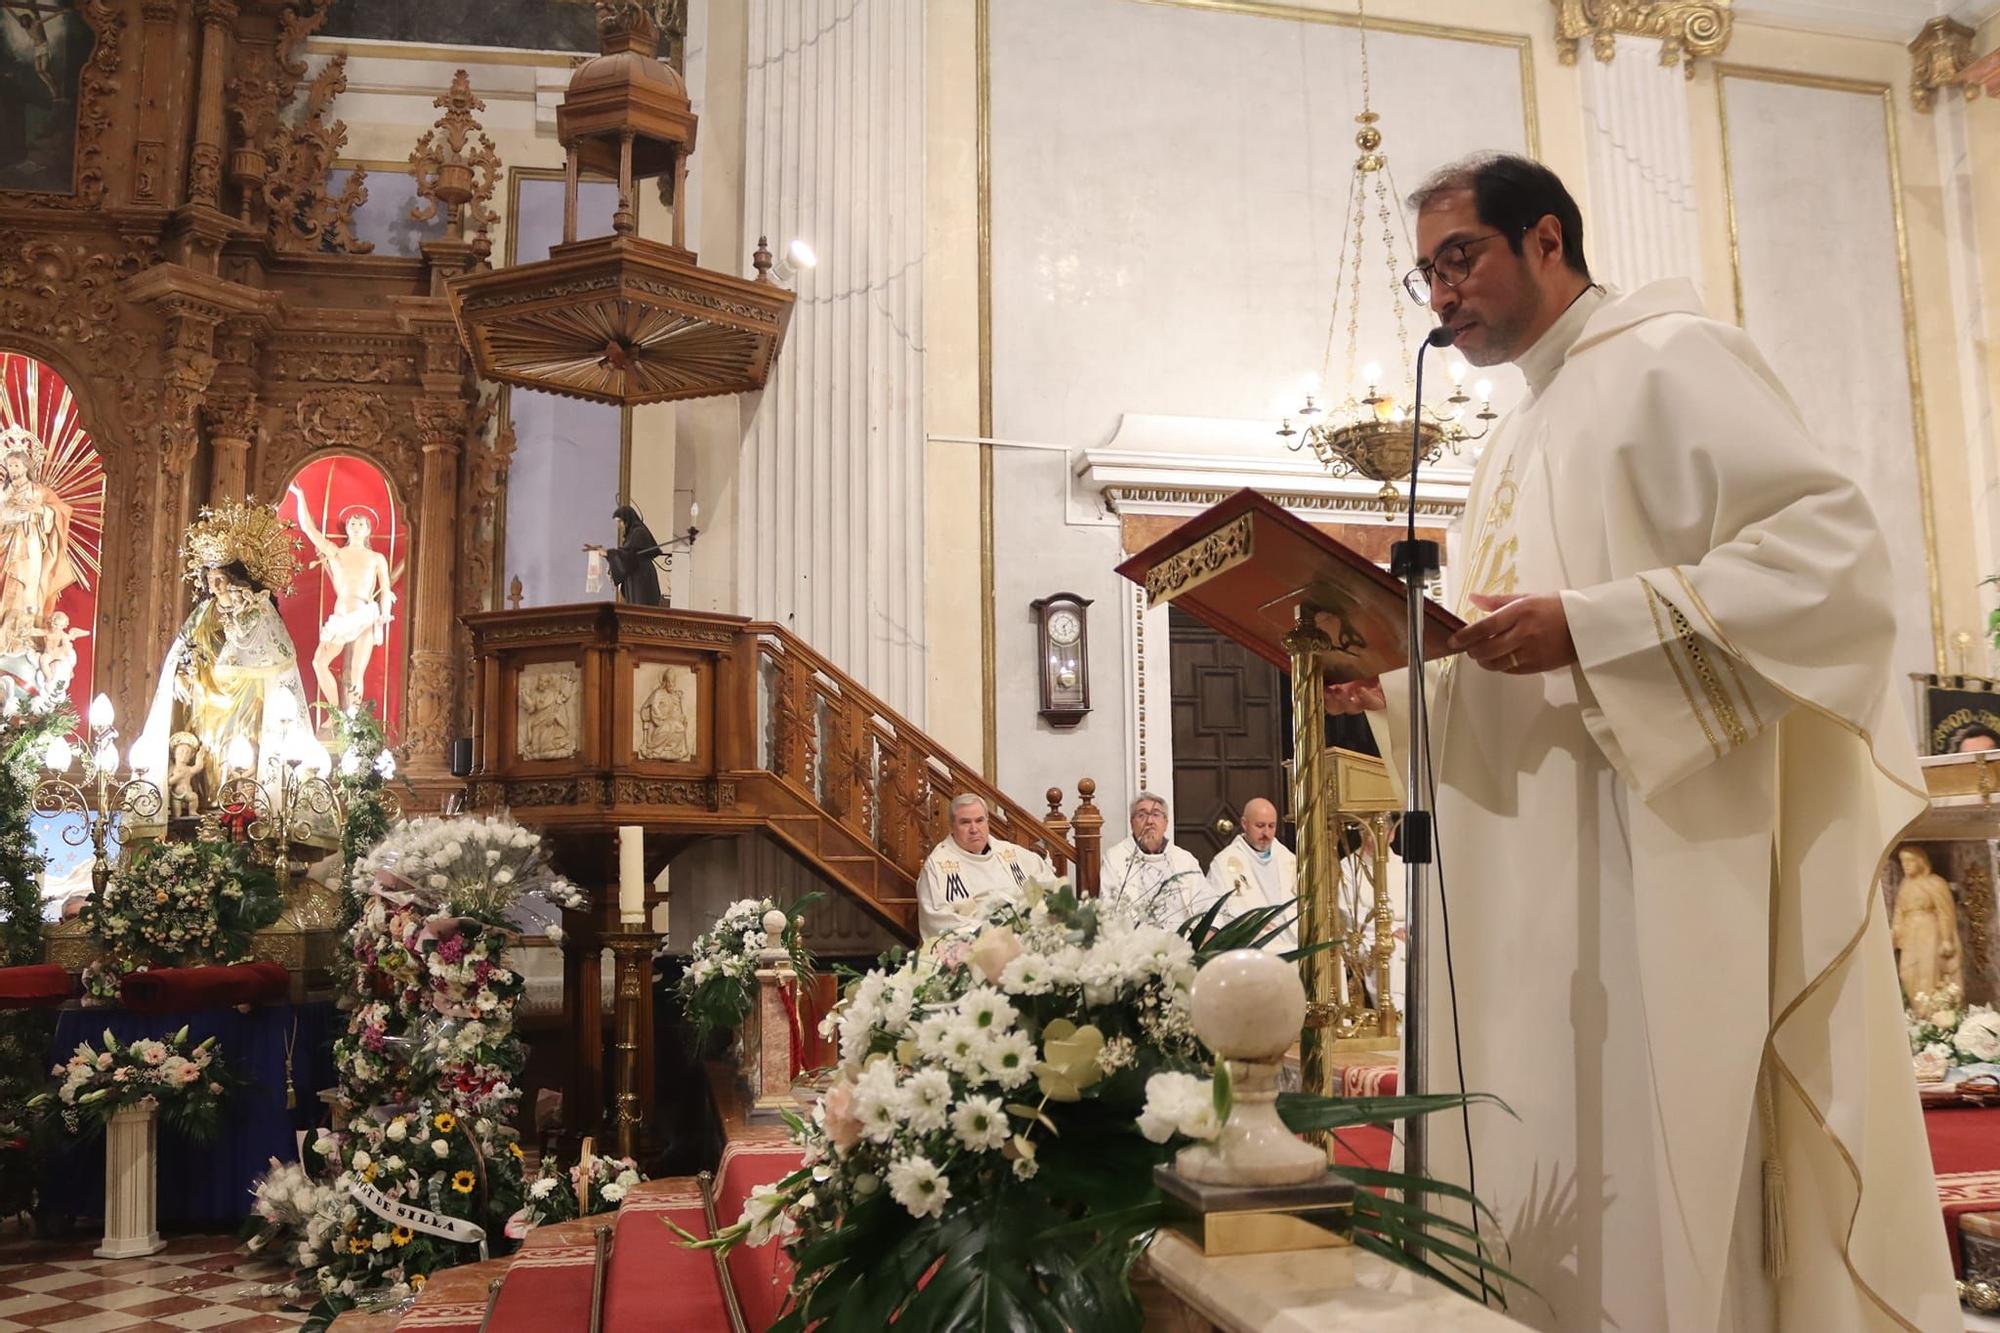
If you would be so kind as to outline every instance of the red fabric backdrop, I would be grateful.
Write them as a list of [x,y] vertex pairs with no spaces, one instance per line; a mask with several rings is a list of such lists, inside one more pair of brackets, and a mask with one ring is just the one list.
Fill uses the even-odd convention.
[[[360,457],[332,454],[310,461],[293,477],[280,504],[280,514],[296,524],[298,502],[290,487],[303,493],[316,523],[335,545],[345,545],[345,516],[356,505],[371,510],[375,524],[370,544],[389,561],[395,597],[391,624],[385,642],[377,645],[365,675],[364,697],[374,703],[393,739],[397,739],[403,696],[407,633],[410,538],[404,511],[382,471]],[[309,700],[319,697],[311,666],[321,627],[337,601],[334,589],[310,545],[301,540],[302,567],[291,596],[280,600],[280,610],[299,654],[302,679]],[[345,653],[330,665],[337,683],[344,678]]]

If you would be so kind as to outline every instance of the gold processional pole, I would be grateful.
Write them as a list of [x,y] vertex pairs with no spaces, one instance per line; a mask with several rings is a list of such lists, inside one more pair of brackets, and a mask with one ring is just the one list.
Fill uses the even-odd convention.
[[[1295,821],[1297,886],[1299,909],[1297,938],[1300,949],[1340,938],[1331,872],[1335,860],[1327,829],[1323,772],[1325,752],[1324,704],[1321,663],[1333,644],[1316,623],[1317,608],[1301,602],[1294,627],[1282,640],[1290,659],[1293,711],[1292,807]],[[1337,1029],[1337,997],[1342,950],[1323,949],[1298,963],[1308,1002],[1300,1049],[1302,1091],[1322,1095],[1337,1094],[1337,1071],[1330,1060]]]

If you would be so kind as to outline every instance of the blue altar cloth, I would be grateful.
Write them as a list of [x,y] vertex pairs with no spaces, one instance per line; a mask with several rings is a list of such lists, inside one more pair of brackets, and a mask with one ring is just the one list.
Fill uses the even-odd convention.
[[[267,1171],[271,1157],[283,1162],[297,1160],[295,1130],[311,1128],[325,1118],[319,1092],[336,1084],[331,1044],[344,1025],[331,1001],[302,1004],[272,1004],[241,1013],[234,1008],[139,1016],[117,1008],[66,1008],[59,1016],[49,1064],[64,1062],[81,1041],[98,1048],[107,1027],[120,1042],[169,1036],[187,1024],[190,1044],[215,1035],[220,1055],[243,1084],[227,1105],[217,1138],[206,1144],[192,1144],[162,1123],[158,1146],[158,1220],[163,1224],[235,1224],[251,1212],[250,1186]],[[41,1206],[46,1213],[95,1218],[103,1213],[104,1151],[102,1135],[94,1135],[54,1151],[41,1176]],[[291,1040],[296,1108],[286,1110],[285,1051]]]

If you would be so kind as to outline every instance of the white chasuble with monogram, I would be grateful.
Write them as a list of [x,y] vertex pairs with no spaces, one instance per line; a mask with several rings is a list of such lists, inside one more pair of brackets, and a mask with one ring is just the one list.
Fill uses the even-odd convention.
[[[1962,1329],[1912,1075],[1890,942],[1873,885],[1885,848],[1923,804],[1913,750],[1890,684],[1895,618],[1886,548],[1866,499],[1809,438],[1782,387],[1743,333],[1703,317],[1692,285],[1671,280],[1622,297],[1587,291],[1520,361],[1531,392],[1489,443],[1468,498],[1462,559],[1466,592],[1561,593],[1580,664],[1538,676],[1491,673],[1460,657],[1431,667],[1439,835],[1451,915],[1466,1088],[1498,1095],[1515,1111],[1473,1110],[1478,1192],[1495,1208],[1512,1250],[1503,1262],[1537,1290],[1515,1294],[1510,1313],[1540,1329],[1695,1332]],[[1431,1091],[1456,1089],[1440,915],[1433,899],[1427,948]],[[1432,1170],[1466,1181],[1463,1141],[1455,1116],[1431,1119]],[[1371,715],[1387,753],[1402,740],[1402,679],[1390,677],[1387,712]],[[1783,1218],[1783,1263],[1769,1261],[1765,1178]]]
[[1030,879],[1054,880],[1052,865],[1037,853],[997,838],[989,840],[984,853],[968,853],[948,838],[933,849],[925,861],[918,878],[919,935],[923,940],[964,927],[984,926],[995,895],[1017,899]]

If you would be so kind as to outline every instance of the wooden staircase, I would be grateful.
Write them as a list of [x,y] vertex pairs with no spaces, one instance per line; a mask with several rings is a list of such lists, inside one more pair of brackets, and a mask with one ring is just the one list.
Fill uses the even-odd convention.
[[[1072,875],[1081,892],[1095,892],[1101,823],[1090,778],[1078,782],[1079,807],[1065,816],[1060,788],[1048,789],[1046,813],[1031,814],[783,626],[710,613],[593,603],[484,613],[466,617],[475,659],[474,763],[467,792],[471,809],[510,808],[516,817],[555,836],[564,868],[587,888],[616,888],[612,829],[633,824],[647,829],[648,877],[686,846],[707,837],[763,830],[906,939],[915,937],[915,878],[929,849],[946,837],[950,799],[968,792],[985,800],[994,836],[1032,848]],[[648,747],[639,709],[661,683],[690,679],[694,699],[687,745]],[[559,708],[536,702],[549,688],[520,685],[555,676],[570,693]]]

